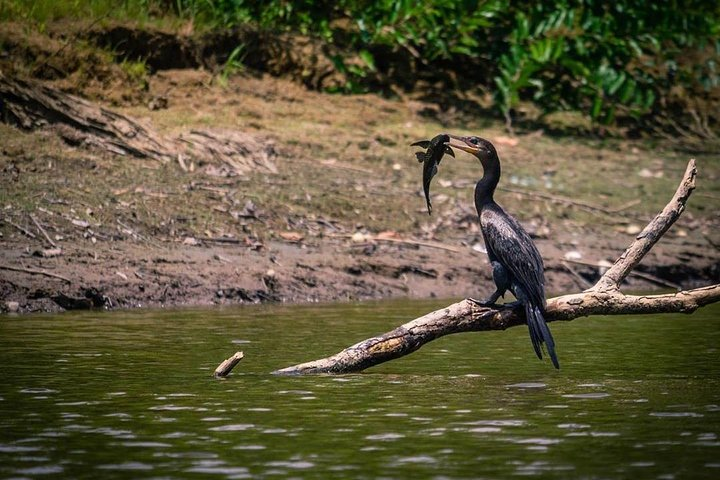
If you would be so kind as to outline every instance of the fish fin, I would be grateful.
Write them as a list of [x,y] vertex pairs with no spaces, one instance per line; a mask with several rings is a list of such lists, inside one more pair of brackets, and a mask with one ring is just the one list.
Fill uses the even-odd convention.
[[418,162],[422,163],[426,160],[427,156],[428,155],[424,152],[416,152],[416,154],[415,154],[418,161]]
[[450,146],[446,146],[445,149],[444,153],[453,157],[455,157],[455,156],[454,152]]
[[422,140],[413,143],[409,145],[412,146],[418,146],[422,148],[428,148],[430,145],[430,141],[428,140]]

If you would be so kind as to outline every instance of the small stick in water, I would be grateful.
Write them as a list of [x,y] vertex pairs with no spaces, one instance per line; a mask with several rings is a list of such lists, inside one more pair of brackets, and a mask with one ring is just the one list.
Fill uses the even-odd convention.
[[234,355],[227,359],[222,362],[215,370],[213,375],[217,378],[223,378],[230,374],[232,370],[244,357],[243,352],[239,351],[234,354]]

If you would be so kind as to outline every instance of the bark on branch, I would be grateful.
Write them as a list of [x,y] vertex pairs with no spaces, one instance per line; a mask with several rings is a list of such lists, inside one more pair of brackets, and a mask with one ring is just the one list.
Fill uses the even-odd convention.
[[[619,290],[620,283],[683,212],[687,200],[695,187],[696,166],[694,160],[690,160],[682,181],[670,203],[648,225],[614,264],[593,287],[584,292],[552,298],[547,301],[546,321],[569,320],[590,315],[640,314],[681,312],[690,313],[703,306],[720,300],[720,284],[671,294],[641,296],[625,295]],[[437,338],[454,333],[490,330],[501,330],[526,323],[522,308],[501,307],[497,308],[481,307],[464,300],[415,319],[384,334],[357,343],[332,356],[282,369],[275,372],[283,375],[329,373],[336,374],[357,372],[416,351],[425,344]]]

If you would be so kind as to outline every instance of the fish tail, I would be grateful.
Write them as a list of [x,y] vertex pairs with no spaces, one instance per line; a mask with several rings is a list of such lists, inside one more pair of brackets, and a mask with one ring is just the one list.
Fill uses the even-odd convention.
[[526,317],[531,340],[533,347],[538,358],[542,359],[542,344],[544,343],[548,353],[555,368],[560,369],[555,350],[555,343],[551,333],[545,321],[542,310],[539,307],[529,302],[525,304]]

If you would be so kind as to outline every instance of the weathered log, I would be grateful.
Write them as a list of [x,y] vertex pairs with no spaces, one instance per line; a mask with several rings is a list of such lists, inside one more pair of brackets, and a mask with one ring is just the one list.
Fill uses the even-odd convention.
[[[600,315],[666,313],[676,312],[689,313],[705,305],[720,301],[720,284],[671,294],[641,296],[625,295],[619,291],[620,283],[678,218],[684,210],[686,202],[695,187],[696,168],[694,160],[690,160],[682,181],[673,198],[664,209],[636,238],[624,253],[593,287],[583,292],[548,299],[546,313],[546,321],[562,320],[567,321],[590,315]],[[428,342],[449,334],[473,331],[502,330],[525,323],[523,308],[504,307],[482,307],[464,300],[425,315],[400,326],[389,332],[357,343],[332,356],[278,370],[273,373],[286,375],[324,373],[337,374],[357,372],[384,362],[404,356],[415,351]]]

